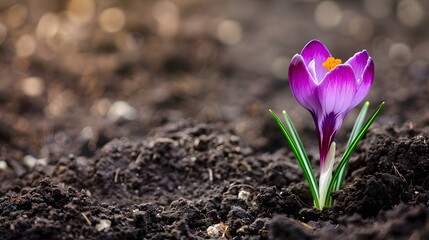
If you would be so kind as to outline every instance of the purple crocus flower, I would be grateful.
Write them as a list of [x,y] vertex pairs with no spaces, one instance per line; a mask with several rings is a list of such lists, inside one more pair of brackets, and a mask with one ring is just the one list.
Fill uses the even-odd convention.
[[317,40],[311,40],[303,49],[300,54],[296,54],[292,59],[289,68],[289,80],[291,89],[298,102],[308,110],[312,115],[316,125],[319,137],[319,147],[321,171],[324,167],[325,161],[336,133],[341,126],[347,113],[362,101],[369,91],[373,82],[374,74],[374,64],[366,50],[357,53],[344,63],[339,59],[334,59],[324,44]]

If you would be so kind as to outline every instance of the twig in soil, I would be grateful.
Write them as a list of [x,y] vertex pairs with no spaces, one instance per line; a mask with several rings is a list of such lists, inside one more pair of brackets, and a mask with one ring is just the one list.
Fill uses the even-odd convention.
[[297,194],[296,196],[299,202],[303,205],[308,208],[311,208],[313,206],[309,205],[308,205],[303,201],[301,199]]
[[97,147],[97,143],[99,140],[100,136],[97,134],[93,134],[96,135],[92,137],[88,143],[88,147],[90,151],[95,151]]
[[163,138],[161,137],[154,140],[154,141],[149,144],[153,146],[156,144],[159,143],[169,143],[174,145],[177,146],[179,145],[178,142],[173,139],[169,138]]
[[155,142],[158,143],[176,143],[176,141],[174,139],[170,138],[161,138],[163,137],[155,139]]
[[119,176],[120,168],[117,168],[115,172],[114,181],[116,184],[118,181]]
[[228,226],[226,226],[224,231],[222,235],[223,239],[224,237],[225,239],[228,234],[228,230],[229,232]]
[[254,187],[250,185],[246,184],[239,184],[235,185],[233,184],[235,183],[231,184],[227,191],[224,193],[230,193],[231,190],[235,188],[241,187],[244,188],[248,188],[254,192],[256,191]]
[[313,227],[306,223],[300,221],[294,220],[295,221],[302,226],[308,231],[313,232],[316,230],[315,227]]
[[406,181],[405,177],[400,173],[394,163],[392,163],[393,168],[396,174],[400,177],[405,181]]
[[137,164],[141,162],[143,158],[143,150],[141,150],[135,161]]
[[212,183],[213,181],[213,171],[210,167],[208,170],[209,178],[209,182]]
[[89,226],[92,226],[92,222],[90,220],[86,215],[85,213],[82,213],[82,215],[85,220]]

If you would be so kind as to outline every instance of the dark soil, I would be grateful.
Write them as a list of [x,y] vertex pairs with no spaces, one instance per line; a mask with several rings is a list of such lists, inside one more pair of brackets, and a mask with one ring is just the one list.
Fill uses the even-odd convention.
[[[319,1],[197,1],[106,1],[100,2],[73,0],[68,3],[48,0],[38,4],[33,1],[0,1],[0,226],[0,239],[344,239],[429,239],[429,88],[428,15],[417,18],[419,11],[427,12],[428,3],[421,1],[384,1],[387,15],[374,15],[372,1],[341,1],[336,3],[342,12],[342,22],[328,29],[314,14],[322,8]],[[368,98],[374,104],[386,100],[386,106],[351,158],[344,188],[333,194],[337,204],[321,211],[314,209],[310,193],[299,166],[267,109],[288,110],[302,137],[317,172],[317,147],[314,128],[308,114],[293,99],[282,69],[287,69],[287,60],[312,38],[318,38],[326,43],[334,54],[344,59],[365,47],[374,58],[377,69],[376,79]],[[352,111],[336,140],[343,146],[357,112]],[[126,20],[123,26],[118,26],[122,16]],[[114,13],[105,10],[112,7]]]

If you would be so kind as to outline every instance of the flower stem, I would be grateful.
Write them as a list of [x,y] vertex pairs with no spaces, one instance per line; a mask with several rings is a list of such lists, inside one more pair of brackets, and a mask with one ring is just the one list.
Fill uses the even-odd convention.
[[324,206],[328,206],[330,205],[325,202],[330,182],[332,178],[332,171],[335,160],[336,143],[334,142],[333,141],[326,157],[326,160],[323,166],[321,166],[321,170],[319,182],[319,209],[323,209]]

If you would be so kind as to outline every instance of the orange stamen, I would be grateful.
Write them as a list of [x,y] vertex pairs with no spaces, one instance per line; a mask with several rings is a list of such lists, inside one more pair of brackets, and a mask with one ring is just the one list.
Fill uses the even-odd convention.
[[337,59],[333,57],[328,57],[326,61],[325,62],[324,61],[322,65],[329,71],[333,69],[338,65],[342,63],[342,60],[341,59]]

